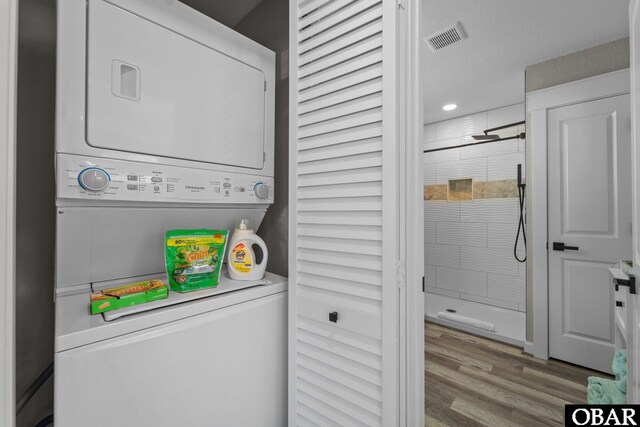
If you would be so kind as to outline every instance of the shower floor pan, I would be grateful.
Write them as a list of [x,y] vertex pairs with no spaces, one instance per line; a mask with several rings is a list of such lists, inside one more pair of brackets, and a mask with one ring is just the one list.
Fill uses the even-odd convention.
[[[525,339],[526,319],[525,313],[507,309],[459,299],[431,293],[425,293],[425,319],[431,322],[439,324],[518,346],[523,348]],[[448,309],[455,310],[455,314],[495,325],[494,331],[489,331],[472,326],[466,323],[438,318],[438,312],[447,312]]]

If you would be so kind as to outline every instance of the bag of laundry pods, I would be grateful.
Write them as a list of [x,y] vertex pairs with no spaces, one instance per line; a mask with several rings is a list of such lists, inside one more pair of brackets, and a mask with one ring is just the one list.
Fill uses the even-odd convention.
[[170,230],[166,232],[165,247],[165,258],[167,273],[171,290],[179,292],[188,292],[218,286],[221,267],[226,247],[228,234],[228,230],[215,230],[197,229],[195,230]]

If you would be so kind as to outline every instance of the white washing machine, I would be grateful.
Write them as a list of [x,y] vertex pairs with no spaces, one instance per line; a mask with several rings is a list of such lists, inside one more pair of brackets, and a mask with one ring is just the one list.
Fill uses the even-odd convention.
[[56,257],[55,424],[62,427],[90,426],[281,426],[286,424],[287,357],[286,352],[287,279],[268,273],[262,281],[235,282],[223,272],[220,287],[186,294],[172,293],[168,299],[94,316],[89,313],[89,292],[149,278],[164,278],[164,234],[167,229],[188,228],[234,229],[237,218],[249,218],[257,229],[273,199],[274,53],[176,1],[136,0],[59,0],[56,142],[57,227]]

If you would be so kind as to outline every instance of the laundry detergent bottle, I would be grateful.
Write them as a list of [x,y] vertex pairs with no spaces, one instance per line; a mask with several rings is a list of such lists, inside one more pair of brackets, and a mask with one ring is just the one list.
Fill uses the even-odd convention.
[[[249,220],[245,219],[241,219],[237,225],[229,244],[230,251],[228,257],[228,272],[231,279],[236,280],[261,280],[265,274],[268,256],[268,249],[263,239],[256,235],[250,227]],[[256,254],[254,250],[254,244],[261,248],[263,256],[261,261],[258,265],[256,258]]]

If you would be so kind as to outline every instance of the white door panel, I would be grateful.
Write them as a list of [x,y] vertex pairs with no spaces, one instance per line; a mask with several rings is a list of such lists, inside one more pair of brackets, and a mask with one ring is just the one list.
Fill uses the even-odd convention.
[[[613,344],[613,323],[611,323],[613,302],[609,286],[602,286],[610,282],[608,269],[612,262],[598,262],[577,260],[565,258],[562,261],[563,288],[562,301],[564,314],[562,331],[564,335],[571,335]],[[600,302],[597,310],[590,311],[581,309],[581,307],[588,307],[593,304],[593,300]]]
[[[551,356],[602,371],[610,371],[614,348],[613,291],[610,285],[608,267],[620,260],[628,258],[631,252],[630,165],[630,124],[629,95],[622,95],[548,110],[548,134],[549,308],[549,350]],[[563,243],[567,250],[554,250],[554,242]]]
[[215,50],[211,47],[101,0],[91,0],[88,9],[88,38],[87,125],[87,143],[94,147],[170,158],[257,169],[262,169],[264,164],[265,126],[265,76],[263,72]]
[[561,232],[564,236],[586,234],[614,235],[614,227],[617,223],[614,217],[614,195],[613,186],[615,182],[613,162],[614,147],[612,145],[614,141],[612,133],[615,116],[611,114],[605,114],[589,117],[582,117],[588,113],[589,105],[578,105],[571,108],[578,118],[561,121],[560,154],[560,162],[561,174],[560,179],[563,203],[560,207],[562,214]]

